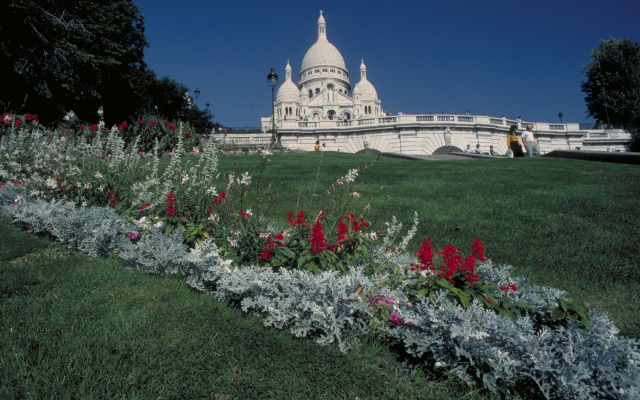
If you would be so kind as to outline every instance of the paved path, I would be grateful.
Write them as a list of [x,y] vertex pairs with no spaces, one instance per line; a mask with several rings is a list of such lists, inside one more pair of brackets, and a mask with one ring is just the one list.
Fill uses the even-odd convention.
[[483,155],[478,155],[458,153],[454,153],[433,155],[412,155],[396,153],[383,153],[382,156],[388,157],[405,159],[412,160],[436,161],[449,160],[467,160],[471,158],[500,158],[498,157],[489,156]]

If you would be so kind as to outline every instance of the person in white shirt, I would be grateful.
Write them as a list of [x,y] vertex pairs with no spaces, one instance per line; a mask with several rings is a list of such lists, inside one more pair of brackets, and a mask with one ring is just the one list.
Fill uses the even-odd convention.
[[530,123],[526,128],[525,132],[523,132],[522,139],[523,144],[526,150],[528,157],[532,157],[536,156],[536,157],[540,155],[540,151],[538,145],[535,141],[532,131],[532,126]]
[[615,148],[611,143],[607,149],[607,152],[615,152],[616,150]]
[[467,153],[473,153],[473,150],[471,149],[469,144],[468,144],[466,149],[464,149],[464,152]]
[[480,149],[480,145],[478,144],[477,143],[476,148],[474,151],[474,154],[482,154],[482,151]]
[[323,143],[321,147],[320,146],[320,151],[323,152],[324,152],[324,151],[326,148],[326,143]]

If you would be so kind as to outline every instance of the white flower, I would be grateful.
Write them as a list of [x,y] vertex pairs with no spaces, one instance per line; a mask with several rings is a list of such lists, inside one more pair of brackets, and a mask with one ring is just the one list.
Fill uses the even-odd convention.
[[189,179],[188,175],[185,175],[182,179],[181,183],[184,184],[188,182],[189,180]]
[[270,236],[269,233],[265,232],[261,232],[259,235],[260,238],[266,238]]
[[53,189],[57,188],[57,182],[56,180],[52,178],[48,178],[45,182],[45,186],[49,188]]
[[237,183],[244,185],[244,186],[248,186],[251,182],[251,176],[249,176],[248,172],[246,172],[242,175],[242,179]]
[[86,200],[83,200],[81,204],[82,209],[83,208],[86,208],[87,206],[87,204]]
[[212,213],[208,219],[212,221],[220,222],[219,221],[220,219],[217,213]]
[[71,120],[75,115],[73,111],[72,110],[70,111],[65,115],[64,120],[67,121]]
[[227,241],[231,247],[236,247],[237,245],[237,240],[233,239],[229,237],[226,237]]
[[100,172],[96,172],[95,177],[98,179],[102,179],[103,177],[103,176]]
[[218,194],[215,187],[212,187],[208,189],[207,192],[208,193],[215,197],[215,196],[219,195]]
[[351,195],[351,197],[356,198],[360,197],[360,196],[358,192],[352,192]]
[[84,185],[84,188],[88,190],[91,189],[92,186],[90,182],[86,182]]

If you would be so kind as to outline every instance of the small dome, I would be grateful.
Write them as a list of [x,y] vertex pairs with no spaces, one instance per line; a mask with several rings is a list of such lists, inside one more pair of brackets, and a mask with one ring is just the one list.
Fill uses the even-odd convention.
[[286,77],[285,81],[278,90],[276,97],[276,104],[285,101],[293,101],[299,103],[300,99],[300,92],[297,86],[292,82],[291,77],[291,69],[289,61],[285,69]]
[[345,62],[341,54],[333,44],[329,43],[326,37],[326,26],[324,17],[323,18],[321,10],[318,22],[318,38],[315,44],[311,46],[305,55],[302,62],[301,71],[314,66],[329,65],[340,67],[346,70]]
[[363,59],[360,67],[361,79],[356,85],[353,91],[353,95],[360,95],[366,100],[378,100],[377,92],[372,84],[367,80],[366,75],[366,67],[364,64]]

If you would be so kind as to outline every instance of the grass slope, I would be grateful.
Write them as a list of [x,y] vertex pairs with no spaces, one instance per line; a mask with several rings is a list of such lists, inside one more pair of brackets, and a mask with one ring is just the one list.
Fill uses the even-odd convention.
[[7,250],[14,246],[5,240],[0,241],[0,254],[10,254],[15,259],[0,263],[0,398],[135,398],[286,399],[408,399],[491,398],[486,392],[471,390],[455,379],[436,382],[420,372],[406,374],[385,346],[366,345],[345,355],[339,352],[337,346],[319,347],[314,341],[294,339],[289,332],[263,328],[260,318],[242,313],[214,300],[213,296],[193,292],[179,279],[147,275],[127,268],[124,262],[116,258],[92,259],[80,254],[70,253],[61,246],[25,233],[1,220],[0,238],[10,238],[21,245],[22,251]]
[[[469,255],[471,242],[477,236],[485,243],[487,256],[496,263],[513,265],[517,275],[526,277],[536,284],[552,286],[568,291],[575,298],[582,298],[597,309],[609,313],[624,335],[640,337],[640,259],[637,254],[640,247],[640,167],[636,166],[574,160],[544,158],[443,161],[411,161],[382,157],[373,166],[363,171],[356,181],[356,190],[364,196],[377,196],[380,187],[384,186],[383,194],[372,206],[368,221],[380,214],[377,230],[395,214],[409,229],[414,210],[420,214],[420,223],[417,236],[411,243],[411,250],[416,251],[423,237],[430,237],[436,249],[441,249],[449,242]],[[261,177],[261,189],[271,184],[280,196],[268,217],[277,218],[283,226],[287,225],[285,218],[287,211],[295,209],[299,191],[302,206],[314,191],[324,197],[329,186],[350,169],[374,160],[371,156],[326,152],[321,161],[319,153],[275,155]],[[219,170],[224,173],[247,171],[260,162],[260,156],[220,157]],[[255,199],[256,170],[248,200]],[[321,170],[317,185],[315,177],[319,165]],[[380,199],[388,194],[386,201]]]

